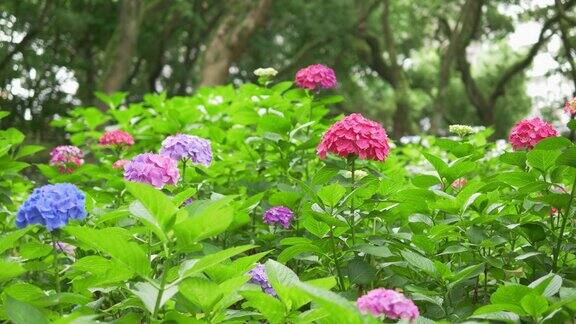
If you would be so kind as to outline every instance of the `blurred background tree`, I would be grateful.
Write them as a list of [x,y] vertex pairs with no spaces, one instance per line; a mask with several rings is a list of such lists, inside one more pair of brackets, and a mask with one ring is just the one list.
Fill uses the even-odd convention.
[[[167,96],[189,95],[202,86],[254,81],[253,69],[270,66],[279,70],[278,79],[291,79],[298,69],[309,64],[322,63],[335,68],[339,82],[339,91],[347,100],[335,108],[335,113],[359,111],[382,122],[395,137],[422,132],[443,133],[447,124],[458,123],[494,126],[498,137],[504,137],[513,122],[524,116],[548,111],[547,117],[555,117],[564,100],[576,93],[576,0],[455,0],[451,1],[375,0],[288,1],[264,0],[5,0],[0,3],[0,108],[13,112],[0,126],[17,126],[38,140],[49,141],[56,135],[46,127],[53,118],[79,105],[106,108],[94,94],[98,91],[109,94],[119,91],[130,93],[127,100],[138,101],[148,92],[166,92]],[[536,70],[535,61],[544,55],[552,58],[554,65],[538,67],[546,72],[536,79],[531,71]],[[546,98],[538,98],[529,90],[543,87],[554,88],[559,82],[563,88]],[[520,47],[510,40],[530,38]],[[523,35],[523,26],[531,26],[531,35]]]

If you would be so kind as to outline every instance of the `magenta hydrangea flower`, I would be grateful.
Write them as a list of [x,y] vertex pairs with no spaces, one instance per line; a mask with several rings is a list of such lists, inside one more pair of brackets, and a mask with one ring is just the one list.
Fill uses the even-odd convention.
[[356,156],[362,159],[368,159],[384,161],[388,155],[390,149],[387,134],[385,130],[379,123],[365,118],[360,114],[355,113],[345,117],[344,119],[333,124],[323,136],[321,142],[317,148],[317,152],[320,158],[323,160],[328,152],[333,153],[345,158],[351,155]]
[[129,160],[121,159],[116,161],[112,164],[112,168],[117,169],[123,169],[127,163],[128,164],[130,162]]
[[572,99],[567,101],[564,107],[564,112],[570,115],[571,116],[576,115],[576,97]]
[[107,132],[100,137],[99,142],[100,145],[109,146],[117,145],[120,146],[129,146],[134,145],[134,139],[130,133],[120,130],[113,130]]
[[257,265],[251,270],[247,273],[251,276],[250,282],[254,284],[260,285],[260,286],[264,292],[272,296],[277,296],[276,292],[273,288],[270,283],[263,264],[257,263]]
[[537,117],[534,118],[523,120],[516,124],[511,131],[509,136],[509,140],[514,150],[530,150],[539,142],[543,139],[550,137],[558,136],[558,131],[550,124]]
[[73,172],[75,168],[83,164],[84,162],[84,154],[78,147],[74,146],[66,145],[56,147],[50,152],[51,158],[49,164],[57,167],[61,173],[69,173]]
[[211,164],[213,157],[210,142],[208,140],[195,136],[183,134],[177,134],[166,138],[162,143],[160,154],[168,156],[175,160],[191,160],[193,163],[208,166]]
[[180,176],[176,161],[167,156],[150,153],[145,153],[136,156],[128,163],[124,167],[124,177],[126,180],[145,183],[149,184],[157,188],[161,189],[167,184],[177,184]]
[[294,216],[293,212],[288,208],[284,206],[277,206],[269,209],[265,211],[263,218],[263,222],[270,225],[279,224],[286,229],[290,227],[290,223]]
[[299,87],[305,89],[313,90],[318,89],[329,89],[337,87],[337,82],[335,74],[332,69],[321,64],[315,64],[301,69],[296,73],[295,80],[295,84]]
[[395,320],[397,319],[414,320],[419,316],[419,311],[416,305],[411,300],[407,298],[401,293],[392,290],[381,288],[372,290],[357,299],[357,305],[360,311],[365,314],[370,313],[376,317],[384,315],[387,318]]

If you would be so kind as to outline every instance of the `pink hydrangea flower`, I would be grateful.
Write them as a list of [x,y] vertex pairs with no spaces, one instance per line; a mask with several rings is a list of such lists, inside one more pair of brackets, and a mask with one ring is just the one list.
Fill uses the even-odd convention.
[[509,140],[514,150],[521,150],[523,149],[530,150],[539,142],[543,139],[550,137],[558,136],[558,131],[550,124],[537,117],[534,118],[523,120],[516,124],[511,131],[509,136]]
[[365,118],[360,114],[355,113],[348,116],[331,126],[324,135],[321,142],[317,148],[317,152],[320,158],[323,160],[328,152],[333,153],[346,158],[351,155],[355,155],[363,159],[368,159],[384,161],[388,155],[390,149],[387,134],[384,128],[378,123]]
[[552,207],[549,214],[552,218],[553,217],[558,215],[558,209],[554,207]]
[[74,146],[66,145],[56,147],[50,152],[51,158],[49,164],[57,167],[61,173],[69,173],[73,172],[75,168],[83,164],[84,162],[83,158],[84,154],[78,147]]
[[112,164],[112,167],[115,169],[123,169],[125,165],[129,163],[130,162],[129,160],[121,159],[122,160],[118,160]]
[[107,132],[100,137],[99,142],[100,145],[108,146],[117,145],[122,145],[129,146],[134,145],[134,140],[132,136],[127,132],[120,130],[113,130]]
[[564,108],[564,112],[572,116],[572,115],[576,115],[576,97],[572,99],[567,101]]
[[295,84],[299,87],[305,89],[313,90],[318,89],[326,89],[335,88],[337,84],[336,76],[332,69],[321,64],[315,64],[301,69],[296,73],[295,80]]
[[419,311],[416,305],[411,300],[407,298],[401,293],[395,291],[382,288],[377,288],[358,298],[357,302],[357,306],[362,313],[370,313],[376,317],[384,315],[387,318],[395,320],[398,319],[415,320],[419,315]]
[[455,180],[454,180],[451,186],[454,190],[458,190],[465,186],[467,183],[467,179],[465,178],[459,178]]
[[160,189],[164,187],[167,184],[176,184],[180,177],[179,171],[177,166],[177,162],[169,157],[158,154],[149,153],[145,153],[136,156],[128,163],[124,167],[124,179],[132,181],[146,183]]

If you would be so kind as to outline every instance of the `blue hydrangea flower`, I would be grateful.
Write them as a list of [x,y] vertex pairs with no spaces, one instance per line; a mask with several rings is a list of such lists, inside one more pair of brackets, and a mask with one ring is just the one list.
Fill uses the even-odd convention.
[[183,134],[177,134],[166,138],[162,143],[162,147],[160,153],[162,155],[168,156],[175,160],[190,160],[194,163],[209,166],[213,159],[210,141],[199,137]]
[[31,224],[39,224],[44,226],[50,231],[60,228],[66,225],[70,219],[84,219],[87,214],[85,207],[85,194],[72,184],[66,183],[51,185],[46,185],[42,187],[34,189],[33,192],[20,208],[17,213],[16,220],[16,227],[21,228]]
[[277,296],[276,292],[273,288],[270,283],[263,264],[258,263],[248,274],[251,276],[250,282],[254,284],[260,285],[260,286],[264,292],[272,296]]

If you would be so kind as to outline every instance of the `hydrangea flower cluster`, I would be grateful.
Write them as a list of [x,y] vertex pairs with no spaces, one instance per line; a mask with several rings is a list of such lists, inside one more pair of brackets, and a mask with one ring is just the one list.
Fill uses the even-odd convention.
[[208,166],[211,164],[213,157],[210,142],[208,140],[195,136],[183,134],[178,134],[176,135],[167,137],[162,143],[160,154],[167,156],[175,160],[191,160],[193,163]]
[[120,146],[129,146],[134,145],[134,138],[127,132],[120,130],[113,130],[107,132],[100,137],[99,142],[100,145],[109,146],[117,145]]
[[31,224],[39,224],[45,227],[50,231],[63,227],[68,223],[70,219],[84,219],[87,214],[85,207],[85,194],[74,185],[67,183],[61,183],[53,185],[47,185],[34,189],[34,191],[19,209],[16,216],[16,227],[21,228]]
[[390,149],[387,134],[385,130],[379,123],[365,118],[360,114],[355,113],[346,117],[342,120],[332,125],[324,135],[321,142],[317,148],[317,152],[320,158],[323,160],[328,152],[333,153],[345,158],[351,156],[357,156],[363,159],[368,159],[384,161],[388,155]]
[[464,187],[467,183],[467,179],[465,178],[458,178],[452,182],[451,186],[454,190],[458,190]]
[[49,164],[57,167],[61,173],[69,173],[73,172],[75,168],[83,164],[84,162],[84,154],[78,147],[69,145],[65,145],[56,147],[50,152],[51,158]]
[[398,319],[415,320],[419,315],[419,311],[416,305],[411,300],[407,298],[401,293],[395,291],[382,288],[377,288],[358,298],[357,305],[360,311],[365,314],[370,313],[375,316],[380,316],[384,315],[387,318],[395,320]]
[[273,68],[269,67],[270,68],[259,68],[253,71],[254,75],[258,76],[259,77],[273,77],[277,75],[278,71]]
[[576,97],[572,99],[567,101],[564,107],[564,112],[572,116],[576,115]]
[[250,270],[248,274],[251,276],[250,282],[254,284],[260,285],[260,286],[264,292],[272,296],[277,296],[276,292],[273,288],[270,283],[263,264],[258,263],[252,270]]
[[121,159],[116,161],[112,164],[112,168],[117,169],[123,169],[127,163],[128,164],[130,162],[129,160]]
[[124,177],[126,180],[145,183],[149,184],[157,188],[161,189],[167,184],[171,184],[175,185],[178,181],[180,176],[176,161],[167,156],[150,153],[144,153],[136,156],[128,163],[124,167]]
[[300,88],[311,90],[320,89],[329,89],[337,87],[337,82],[335,74],[332,69],[321,64],[314,64],[299,70],[296,74],[295,79],[295,84]]
[[530,150],[539,142],[543,139],[550,137],[558,136],[558,131],[550,124],[537,117],[534,118],[523,120],[516,124],[511,131],[509,136],[509,140],[514,150],[524,150],[522,149]]
[[454,125],[450,125],[449,128],[449,132],[457,135],[461,137],[463,137],[467,135],[472,134],[475,132],[473,128],[471,126],[465,125],[460,125],[456,124]]
[[59,241],[54,243],[57,250],[69,256],[74,257],[75,255],[76,246],[63,242],[62,242]]
[[288,208],[284,206],[277,206],[269,209],[265,211],[263,218],[263,222],[270,225],[276,224],[280,225],[286,229],[290,227],[290,223],[294,216],[293,212]]

